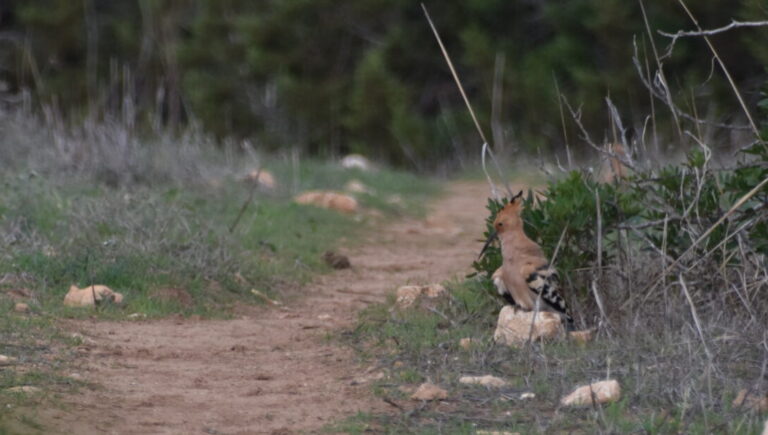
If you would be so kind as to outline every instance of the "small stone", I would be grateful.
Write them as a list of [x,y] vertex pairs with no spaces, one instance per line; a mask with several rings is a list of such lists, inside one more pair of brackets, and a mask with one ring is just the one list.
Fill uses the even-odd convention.
[[274,177],[270,171],[263,169],[256,169],[251,171],[244,177],[245,181],[258,184],[259,186],[264,188],[268,190],[273,190],[276,186],[276,182]]
[[408,308],[416,304],[417,301],[422,298],[430,300],[434,300],[446,296],[448,292],[444,285],[434,283],[422,286],[411,285],[401,286],[396,293],[396,306],[401,309]]
[[593,340],[594,336],[594,329],[587,329],[589,330],[577,331],[570,331],[569,336],[572,340],[578,344],[583,345]]
[[295,197],[294,201],[299,204],[308,205],[339,211],[345,213],[354,213],[358,211],[359,207],[358,203],[356,199],[346,194],[328,191],[309,191],[301,194]]
[[421,294],[428,298],[436,298],[441,297],[447,295],[447,290],[443,285],[434,283],[427,285],[421,287]]
[[743,407],[761,412],[768,412],[768,396],[764,394],[758,394],[756,390],[752,390],[755,392],[751,392],[746,389],[741,389],[732,403],[733,407]]
[[350,268],[351,264],[348,257],[344,255],[333,252],[335,251],[328,251],[324,252],[323,257],[324,261],[331,267],[335,269],[343,269]]
[[12,365],[16,363],[17,359],[16,358],[4,355],[0,355],[0,366]]
[[490,375],[483,376],[464,376],[459,379],[459,383],[464,384],[476,385],[480,385],[488,387],[494,387],[498,388],[507,386],[508,384],[504,379]]
[[363,171],[369,171],[372,166],[369,160],[365,157],[359,154],[350,154],[341,159],[341,166],[347,169],[359,169]]
[[82,289],[72,285],[69,290],[64,299],[64,305],[71,307],[92,307],[103,302],[107,301],[119,304],[123,302],[123,294],[112,291],[109,287],[102,285],[93,285],[82,288]]
[[322,314],[317,316],[318,320],[326,321],[331,320],[332,320],[332,316],[328,314]]
[[361,181],[354,179],[346,183],[343,190],[354,193],[371,193],[370,189],[364,185]]
[[565,406],[574,406],[593,405],[593,399],[597,403],[604,403],[615,402],[619,400],[621,395],[621,391],[618,381],[614,380],[607,380],[576,388],[572,393],[561,399],[561,404]]
[[459,345],[462,349],[466,350],[469,350],[473,344],[473,340],[470,338],[463,338],[459,340]]
[[258,297],[262,299],[269,304],[277,306],[282,305],[282,303],[276,300],[274,300],[270,298],[265,294],[255,289],[251,289],[251,293]]
[[400,368],[404,366],[405,365],[404,362],[398,360],[393,363],[393,367],[396,368]]
[[22,393],[31,394],[38,393],[42,391],[39,387],[31,386],[14,386],[16,387],[11,387],[6,389],[6,391],[16,393]]
[[136,312],[138,313],[133,313],[128,315],[127,318],[134,320],[139,319],[145,318],[147,317],[146,314]]
[[429,383],[422,383],[411,396],[412,401],[413,400],[429,401],[436,400],[442,400],[447,399],[448,395],[448,391],[436,385]]
[[519,346],[527,342],[529,337],[533,340],[546,339],[553,338],[563,333],[564,329],[559,315],[546,311],[540,311],[536,313],[532,311],[525,311],[519,310],[514,307],[508,305],[503,307],[499,314],[497,327],[494,333],[494,340],[499,343],[511,346]]
[[535,398],[537,396],[532,392],[525,392],[520,395],[520,400],[530,400]]
[[14,311],[18,313],[26,313],[30,310],[28,304],[24,303],[16,303],[14,307]]
[[396,305],[400,308],[407,308],[413,305],[416,301],[421,293],[420,287],[413,285],[406,286],[402,286],[396,290]]

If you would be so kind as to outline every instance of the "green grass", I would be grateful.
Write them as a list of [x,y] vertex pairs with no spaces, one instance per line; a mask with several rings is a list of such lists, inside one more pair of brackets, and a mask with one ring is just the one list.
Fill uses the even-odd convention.
[[[351,242],[367,227],[384,219],[370,214],[371,209],[386,217],[422,214],[424,200],[438,192],[437,183],[409,174],[385,169],[368,173],[345,170],[332,163],[305,161],[301,162],[298,186],[292,186],[293,175],[288,164],[277,159],[265,166],[277,176],[278,188],[270,192],[258,192],[232,232],[228,231],[249,195],[249,186],[238,178],[239,171],[231,170],[214,182],[167,177],[114,187],[99,183],[97,178],[54,171],[42,176],[20,169],[5,172],[0,178],[0,313],[0,353],[18,358],[20,364],[0,369],[0,433],[29,433],[37,431],[33,410],[38,406],[49,406],[54,400],[51,393],[73,392],[81,384],[68,377],[75,341],[62,333],[56,322],[62,318],[122,319],[135,313],[151,318],[172,314],[226,317],[234,306],[264,302],[250,291],[255,289],[277,299],[286,298],[291,289],[306,283],[313,275],[330,271],[322,259],[323,252]],[[291,202],[295,192],[310,189],[342,189],[347,180],[358,179],[372,190],[359,198],[363,211],[354,216]],[[92,308],[66,308],[61,302],[72,284],[82,287],[100,283],[124,294],[124,304],[107,304]],[[33,295],[23,301],[30,305],[29,314],[13,314],[14,300],[6,293],[21,288]],[[42,394],[8,393],[7,387],[30,385],[44,389]],[[191,303],[160,295],[169,288],[188,293]],[[400,201],[391,201],[393,195],[399,195]]]
[[[603,336],[584,347],[566,340],[540,343],[518,349],[493,344],[492,337],[500,304],[488,295],[485,285],[480,279],[447,285],[452,296],[438,304],[434,311],[417,308],[404,310],[392,309],[392,301],[369,308],[362,313],[356,329],[346,339],[363,352],[362,356],[382,369],[388,376],[372,385],[374,394],[403,406],[404,411],[383,415],[360,415],[342,423],[352,428],[374,426],[380,433],[473,433],[477,429],[532,433],[694,433],[698,434],[719,433],[759,434],[765,417],[730,406],[736,391],[753,378],[754,372],[743,373],[724,364],[708,380],[705,368],[707,363],[700,353],[699,344],[683,331],[648,335],[619,330],[611,337]],[[593,408],[570,409],[559,407],[559,399],[577,386],[608,377],[619,379],[623,393],[622,401]],[[427,379],[449,390],[449,401],[439,406],[433,403],[419,404],[409,400],[402,387],[414,387]],[[494,389],[457,383],[460,376],[487,374],[502,377],[510,383],[507,387]],[[471,337],[474,342],[468,350],[457,345],[463,337]],[[535,392],[535,399],[522,401],[519,397],[522,392]],[[718,350],[725,355],[737,350],[725,347]],[[708,394],[709,381],[712,386],[713,395]]]
[[[33,312],[29,314],[18,314],[12,313],[13,304],[7,300],[0,300],[0,311],[7,314],[0,316],[0,354],[15,358],[16,362],[12,365],[0,367],[0,434],[15,434],[44,433],[40,425],[33,416],[32,410],[39,406],[50,406],[59,394],[75,392],[85,384],[81,381],[67,375],[78,370],[71,366],[73,346],[79,344],[79,340],[65,334],[56,327],[56,319],[52,316]],[[12,392],[7,389],[18,386],[32,386],[42,390],[37,393]]]
[[[241,218],[232,234],[229,230],[248,194],[246,185],[233,178],[225,178],[215,186],[201,185],[182,187],[173,183],[117,189],[74,182],[56,183],[37,177],[8,176],[3,180],[4,188],[0,193],[0,233],[12,242],[0,260],[0,276],[8,276],[13,285],[28,288],[35,293],[34,308],[70,316],[81,310],[62,310],[60,302],[70,285],[104,284],[125,295],[125,305],[99,311],[108,317],[137,312],[155,316],[176,312],[207,315],[240,302],[258,303],[259,299],[249,292],[253,288],[273,295],[283,288],[305,282],[312,274],[327,271],[320,254],[353,237],[366,225],[366,220],[314,207],[294,204],[290,199],[291,193],[258,194]],[[360,198],[365,209],[377,209],[386,214],[419,214],[425,198],[437,191],[434,184],[408,174],[385,170],[369,173],[344,170],[331,163],[302,162],[300,191],[311,188],[340,188],[350,179],[360,179],[374,191]],[[181,288],[190,294],[194,303],[186,307],[153,299],[153,291],[164,288]],[[386,198],[396,194],[405,199],[401,204],[390,204]],[[289,185],[289,177],[278,177],[279,186]],[[282,166],[276,161],[274,173]]]

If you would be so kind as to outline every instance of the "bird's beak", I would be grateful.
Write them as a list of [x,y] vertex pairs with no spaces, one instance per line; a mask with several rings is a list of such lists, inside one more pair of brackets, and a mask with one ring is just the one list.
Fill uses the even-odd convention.
[[485,252],[492,242],[498,238],[498,234],[495,230],[490,233],[488,238],[485,243],[480,253],[478,258],[481,258]]

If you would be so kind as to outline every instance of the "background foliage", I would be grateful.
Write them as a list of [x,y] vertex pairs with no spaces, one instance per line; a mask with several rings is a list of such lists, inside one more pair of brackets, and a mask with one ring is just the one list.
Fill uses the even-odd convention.
[[[42,102],[65,110],[72,118],[117,113],[128,104],[142,113],[141,126],[164,124],[173,127],[196,120],[220,137],[252,137],[271,148],[296,147],[315,155],[355,151],[416,168],[434,166],[436,158],[460,157],[477,149],[477,139],[417,2],[370,0],[347,2],[296,0],[123,0],[117,1],[11,0],[0,3],[0,78],[9,96],[28,90]],[[609,94],[628,120],[637,125],[650,110],[649,97],[632,65],[634,39],[643,64],[651,49],[638,3],[615,0],[574,0],[567,2],[476,0],[428,4],[484,125],[490,124],[495,65],[504,57],[500,114],[495,136],[504,144],[529,151],[537,147],[559,150],[563,142],[554,79],[574,106],[580,106],[585,126],[598,137],[607,136],[603,98]],[[663,61],[679,106],[690,111],[699,98],[697,110],[702,116],[735,123],[740,112],[723,80],[708,80],[713,66],[700,38],[679,40],[672,55]],[[759,100],[758,89],[766,82],[768,28],[727,32],[712,39],[752,106]],[[768,13],[763,0],[688,2],[703,28],[718,27],[733,19],[766,20]],[[657,28],[672,32],[693,27],[676,2],[648,1],[646,6],[655,44],[662,53],[669,40],[654,33]]]

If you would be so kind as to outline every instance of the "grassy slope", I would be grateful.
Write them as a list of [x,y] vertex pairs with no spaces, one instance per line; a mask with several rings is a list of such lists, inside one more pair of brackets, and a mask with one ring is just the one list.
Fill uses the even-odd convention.
[[[89,317],[119,319],[134,313],[154,317],[178,313],[184,315],[225,316],[234,305],[264,302],[249,291],[253,289],[280,298],[280,291],[307,281],[313,274],[327,272],[321,253],[355,237],[359,230],[380,217],[370,214],[373,209],[386,216],[421,213],[419,205],[438,190],[434,183],[405,173],[386,170],[367,173],[342,169],[337,164],[302,161],[297,188],[293,188],[290,165],[277,160],[265,165],[277,176],[278,188],[270,192],[258,192],[232,234],[228,230],[248,195],[249,186],[231,174],[217,180],[188,184],[170,180],[153,184],[141,183],[115,188],[96,183],[87,177],[71,177],[58,173],[43,176],[21,169],[4,174],[0,191],[0,310],[7,315],[0,316],[0,353],[18,358],[19,365],[0,368],[0,412],[0,433],[34,428],[34,421],[22,422],[12,411],[19,406],[33,406],[54,398],[55,394],[77,388],[79,382],[65,376],[73,347],[81,340],[63,335],[57,327],[57,319]],[[361,180],[372,192],[359,196],[364,212],[354,217],[291,202],[291,191],[325,187],[338,190],[351,179]],[[109,305],[91,309],[62,307],[63,297],[71,283],[82,287],[91,284],[104,284],[125,295],[125,303],[119,306]],[[33,297],[22,300],[31,306],[28,314],[13,313],[14,300],[8,292],[15,289],[27,290]],[[158,297],[158,289],[182,289],[191,296],[191,303]],[[43,394],[8,393],[6,387],[30,385],[44,388]]]

